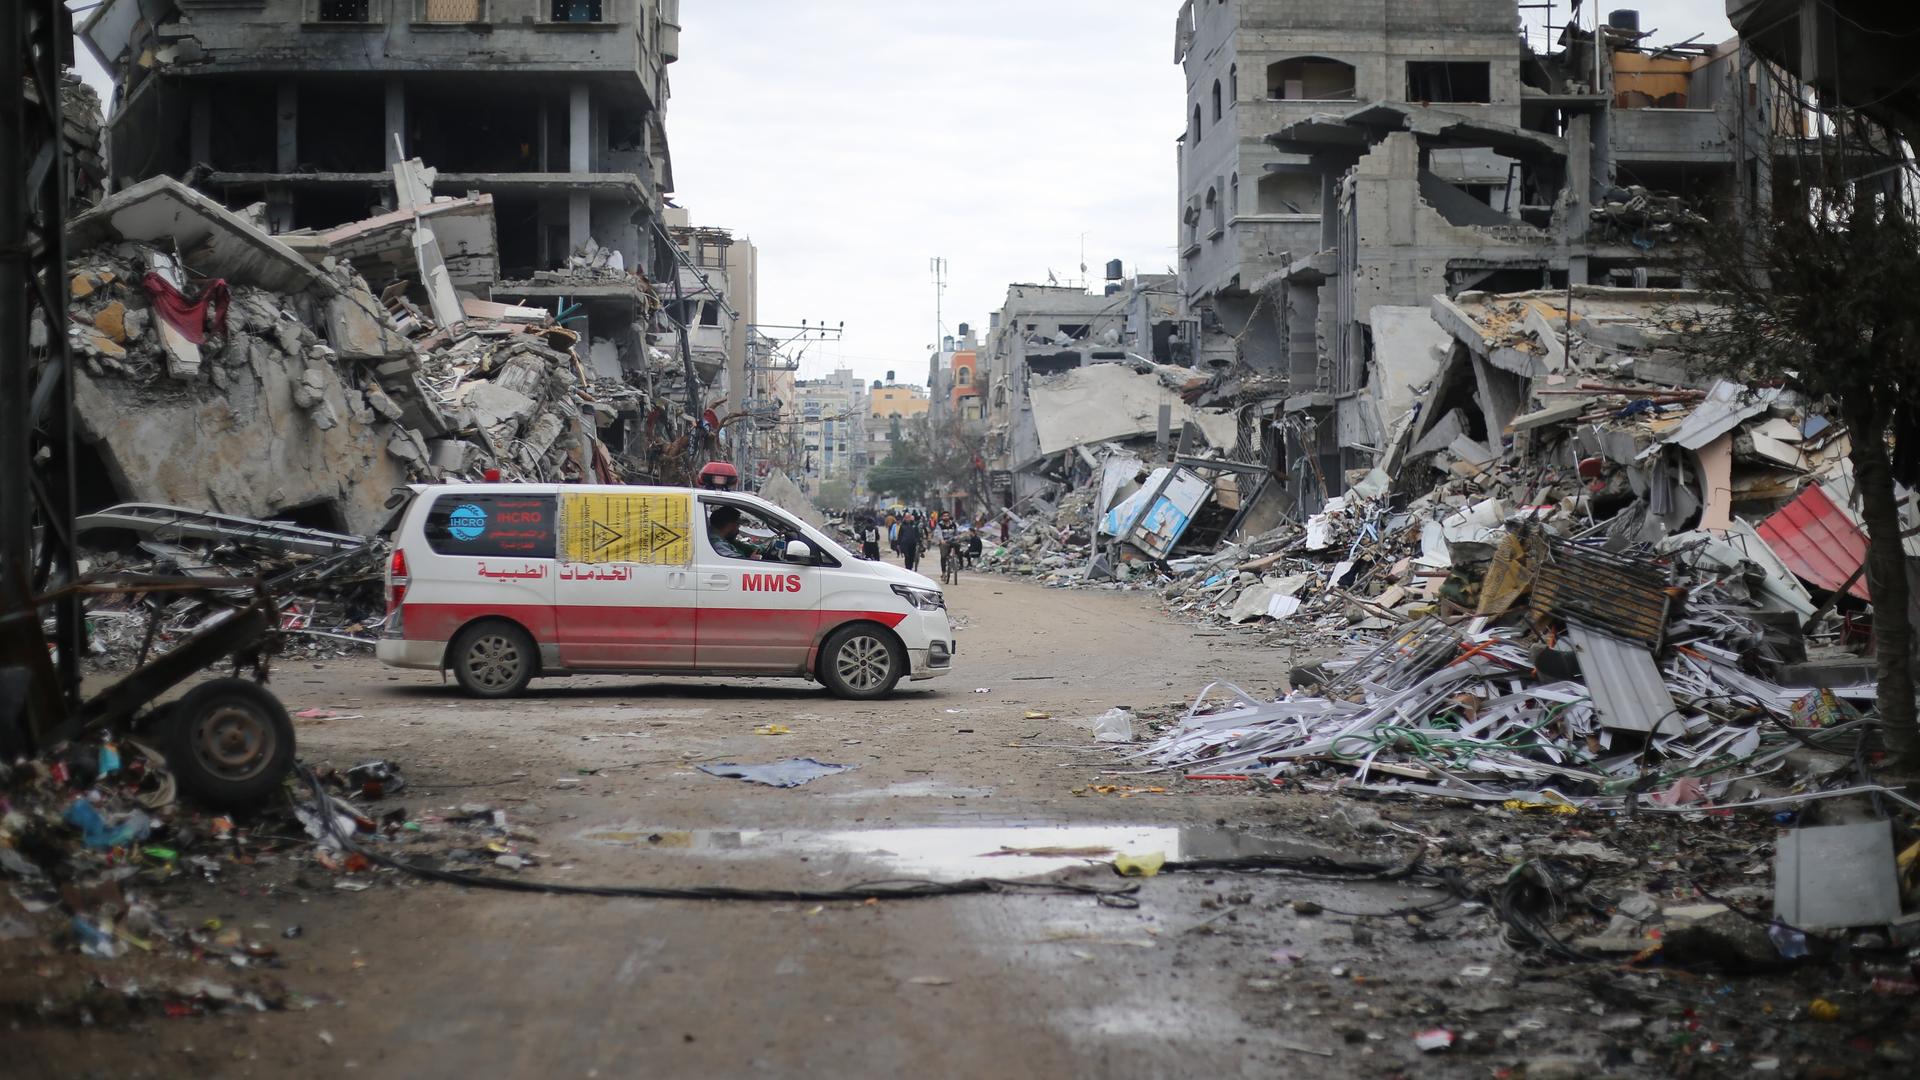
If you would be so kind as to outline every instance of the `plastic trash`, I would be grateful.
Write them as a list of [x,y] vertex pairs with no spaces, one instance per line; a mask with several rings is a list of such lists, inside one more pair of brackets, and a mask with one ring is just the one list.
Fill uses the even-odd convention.
[[109,928],[75,915],[70,924],[79,942],[81,954],[98,959],[115,959],[125,952],[126,946],[116,938]]
[[1133,727],[1134,717],[1129,708],[1122,706],[1108,710],[1094,720],[1095,741],[1106,743],[1127,743],[1133,741]]
[[850,770],[855,766],[822,762],[809,758],[798,758],[762,764],[719,763],[696,766],[699,770],[715,776],[730,778],[782,788],[797,787],[820,777]]
[[99,776],[106,777],[118,772],[122,766],[121,757],[117,746],[111,742],[104,742],[99,749],[97,772]]
[[143,810],[134,810],[117,826],[109,826],[94,807],[84,798],[76,798],[63,815],[63,820],[81,831],[85,845],[90,848],[104,849],[122,846],[146,838],[151,831],[151,819]]
[[1781,958],[1790,960],[1804,958],[1810,954],[1805,933],[1776,919],[1768,928],[1768,936]]

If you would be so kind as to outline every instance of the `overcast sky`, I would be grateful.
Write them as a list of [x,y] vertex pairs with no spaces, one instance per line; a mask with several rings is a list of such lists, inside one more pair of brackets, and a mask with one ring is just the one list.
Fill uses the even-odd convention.
[[[924,382],[928,346],[936,341],[930,257],[949,260],[943,322],[982,327],[1012,281],[1079,280],[1083,233],[1088,277],[1098,280],[1107,259],[1121,258],[1128,272],[1166,272],[1174,266],[1177,213],[1174,142],[1183,125],[1185,82],[1171,55],[1177,0],[917,0],[907,3],[873,0],[683,0],[681,58],[673,67],[668,126],[679,202],[701,223],[748,233],[760,248],[759,308],[763,322],[846,321],[844,342],[810,349],[803,375],[819,375],[841,359],[871,380],[895,368],[903,381]],[[1643,6],[1643,28],[1661,30],[1658,40],[1730,37],[1722,0],[1673,0]]]
[[[869,380],[896,369],[902,381],[924,382],[928,349],[936,340],[931,257],[948,260],[943,323],[983,326],[1012,281],[1080,281],[1083,244],[1088,277],[1097,281],[1108,258],[1122,258],[1128,274],[1172,269],[1177,219],[1174,141],[1184,125],[1184,80],[1171,59],[1174,0],[683,0],[681,58],[671,69],[673,94],[667,118],[679,202],[697,222],[750,235],[760,249],[760,318],[767,323],[846,322],[845,340],[811,347],[802,374],[812,378],[844,362]],[[1642,3],[1643,25],[1663,41],[1730,37],[1722,0]],[[99,79],[82,48],[82,71]]]

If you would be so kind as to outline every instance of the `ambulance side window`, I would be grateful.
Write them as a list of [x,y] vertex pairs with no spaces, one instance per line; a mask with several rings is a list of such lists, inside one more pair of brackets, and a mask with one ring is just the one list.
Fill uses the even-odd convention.
[[509,557],[550,559],[556,556],[556,499],[553,495],[477,494],[440,494],[427,514],[423,527],[428,544],[436,554],[458,556]]

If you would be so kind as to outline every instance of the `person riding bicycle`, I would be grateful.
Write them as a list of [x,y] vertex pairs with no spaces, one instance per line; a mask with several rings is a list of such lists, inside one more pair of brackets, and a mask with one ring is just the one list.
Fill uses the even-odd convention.
[[940,548],[943,575],[957,568],[961,553],[958,529],[954,518],[951,513],[943,514],[933,530]]

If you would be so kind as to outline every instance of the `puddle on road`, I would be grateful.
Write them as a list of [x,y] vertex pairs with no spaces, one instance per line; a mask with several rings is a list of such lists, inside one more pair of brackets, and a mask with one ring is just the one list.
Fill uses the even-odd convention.
[[769,858],[803,855],[816,865],[823,859],[840,859],[863,876],[883,875],[927,880],[959,880],[978,877],[1025,878],[1110,860],[1115,854],[1161,852],[1170,861],[1225,858],[1263,854],[1300,856],[1327,852],[1257,833],[1208,827],[1123,826],[1066,826],[935,827],[856,830],[670,830],[632,824],[593,827],[578,834],[581,839],[601,845],[726,857]]
[[839,799],[870,799],[910,797],[915,798],[947,797],[952,798],[977,798],[990,797],[996,789],[990,787],[960,786],[932,780],[918,780],[891,783],[885,788],[833,793],[824,797]]

